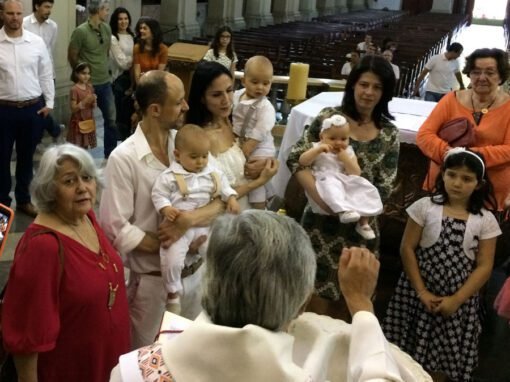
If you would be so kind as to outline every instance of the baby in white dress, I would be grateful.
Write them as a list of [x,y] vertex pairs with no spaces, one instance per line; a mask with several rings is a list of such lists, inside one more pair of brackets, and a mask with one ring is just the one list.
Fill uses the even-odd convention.
[[[317,190],[321,198],[339,218],[341,223],[350,223],[357,222],[355,229],[365,240],[371,240],[375,238],[375,234],[369,224],[369,217],[378,215],[382,212],[383,207],[378,190],[366,179],[360,176],[361,172],[356,155],[349,143],[350,127],[346,120],[343,116],[336,114],[323,120],[320,136],[320,142],[313,143],[313,147],[302,154],[299,159],[300,166],[312,166],[312,171],[315,178]],[[327,214],[311,197],[307,197],[314,213]]]

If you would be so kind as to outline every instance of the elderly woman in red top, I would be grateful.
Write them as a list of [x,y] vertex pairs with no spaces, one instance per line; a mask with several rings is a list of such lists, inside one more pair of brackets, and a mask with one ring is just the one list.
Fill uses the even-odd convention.
[[424,154],[431,159],[429,171],[423,187],[428,190],[432,189],[445,153],[450,149],[449,143],[439,138],[438,131],[444,123],[460,117],[465,117],[474,124],[475,138],[474,144],[468,148],[482,154],[485,158],[488,175],[493,185],[497,203],[497,211],[505,210],[504,200],[510,192],[510,95],[501,90],[499,86],[506,81],[509,73],[509,66],[506,53],[499,49],[484,49],[476,49],[471,55],[466,58],[466,63],[463,73],[469,76],[472,88],[450,93],[443,97],[421,127],[417,135],[417,144]]
[[17,248],[5,295],[2,316],[2,327],[5,347],[13,356],[20,381],[54,382],[59,381],[88,382],[105,382],[120,355],[130,349],[129,317],[122,261],[98,225],[92,208],[95,202],[98,174],[91,156],[83,149],[71,144],[64,144],[47,150],[42,157],[39,168],[33,180],[31,193],[39,211],[37,218],[27,229]]

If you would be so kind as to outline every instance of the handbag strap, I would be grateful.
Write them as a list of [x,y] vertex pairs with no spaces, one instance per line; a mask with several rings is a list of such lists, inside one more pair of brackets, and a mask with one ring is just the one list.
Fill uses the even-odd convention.
[[[58,243],[59,249],[58,248],[59,266],[59,284],[64,270],[64,249],[60,238],[57,233],[53,230],[49,229],[43,229],[34,233],[30,238],[31,239],[39,235],[45,234],[49,234],[55,237]],[[0,303],[2,305],[8,282],[8,279],[6,283],[0,293]]]

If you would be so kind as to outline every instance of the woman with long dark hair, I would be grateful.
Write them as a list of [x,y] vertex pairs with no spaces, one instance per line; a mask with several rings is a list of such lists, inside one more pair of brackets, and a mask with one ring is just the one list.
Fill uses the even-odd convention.
[[130,135],[131,127],[130,117],[133,111],[133,102],[131,97],[132,91],[132,77],[131,72],[133,61],[134,33],[131,29],[131,17],[129,11],[123,7],[119,7],[114,10],[110,19],[110,25],[112,33],[110,52],[110,66],[113,81],[112,86],[115,99],[116,113],[116,124],[122,141]]
[[224,66],[216,62],[202,61],[197,65],[190,88],[188,103],[187,122],[201,126],[207,133],[211,141],[211,153],[216,159],[216,164],[227,177],[231,185],[237,192],[242,209],[248,209],[249,205],[246,196],[249,192],[267,183],[275,174],[278,167],[274,159],[262,160],[262,169],[255,179],[245,179],[245,168],[246,159],[232,130],[232,124],[229,118],[232,111],[234,85],[231,72]]
[[133,65],[135,82],[138,83],[140,76],[144,73],[150,70],[164,70],[166,66],[168,58],[168,48],[163,42],[163,36],[159,22],[153,18],[147,17],[141,17],[136,26],[137,40],[133,52]]
[[356,233],[355,223],[341,225],[337,215],[333,215],[329,207],[321,198],[315,185],[315,180],[309,168],[300,166],[299,161],[301,154],[310,149],[314,142],[318,142],[322,123],[326,119],[335,114],[343,114],[350,125],[350,143],[357,155],[362,176],[376,187],[384,204],[390,195],[397,172],[399,149],[398,128],[391,122],[393,118],[388,109],[388,103],[392,99],[395,83],[394,73],[388,62],[382,57],[371,55],[363,57],[358,66],[353,68],[347,80],[345,91],[341,106],[324,108],[305,130],[301,139],[293,148],[287,160],[287,165],[307,194],[326,214],[314,213],[309,205],[305,208],[302,221],[303,226],[309,235],[317,255],[317,273],[314,298],[311,305],[312,309],[324,309],[320,312],[341,317],[347,313],[335,274],[339,255],[344,247],[365,246],[376,254],[379,246],[379,230],[376,218],[370,218],[369,224],[376,236],[374,240],[366,240]]

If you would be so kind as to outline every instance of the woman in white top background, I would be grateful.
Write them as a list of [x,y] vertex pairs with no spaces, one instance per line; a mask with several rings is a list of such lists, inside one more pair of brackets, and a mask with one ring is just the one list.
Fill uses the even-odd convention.
[[236,65],[238,61],[237,55],[235,53],[233,45],[232,32],[231,28],[227,26],[222,26],[217,30],[209,49],[203,59],[207,61],[214,61],[223,65],[230,70],[233,76],[235,75]]
[[121,140],[125,139],[130,135],[131,129],[131,115],[134,110],[131,96],[132,92],[132,78],[131,71],[133,60],[134,32],[131,29],[131,17],[129,11],[123,7],[119,7],[114,10],[110,19],[110,25],[112,32],[110,52],[110,65],[113,82],[112,86],[115,99],[116,112],[116,122]]

